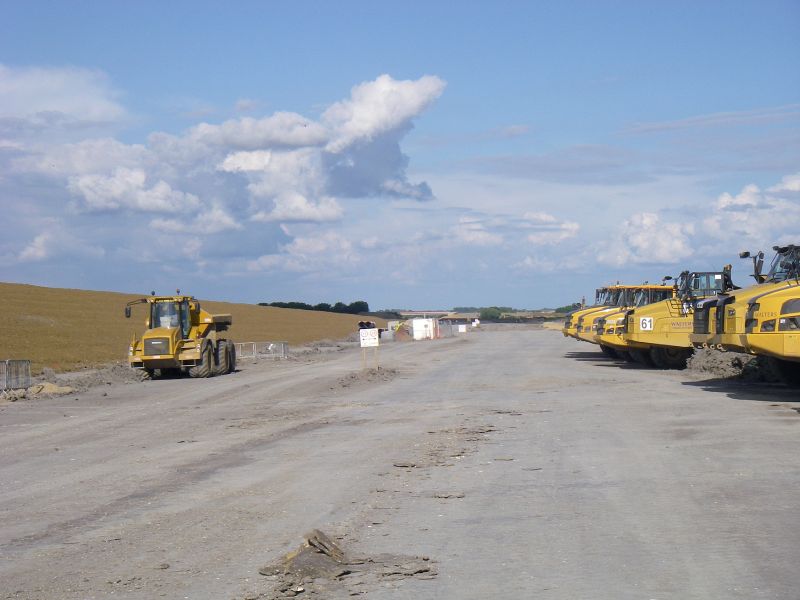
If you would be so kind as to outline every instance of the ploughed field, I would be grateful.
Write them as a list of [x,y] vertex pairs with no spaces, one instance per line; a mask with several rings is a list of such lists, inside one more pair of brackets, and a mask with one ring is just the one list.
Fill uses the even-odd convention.
[[800,479],[800,403],[795,391],[692,371],[658,371],[606,358],[598,349],[547,330],[511,326],[473,332],[459,338],[413,343],[386,343],[380,347],[379,368],[362,369],[360,351],[352,344],[335,351],[295,355],[288,361],[241,362],[238,372],[223,377],[104,383],[79,393],[0,404],[0,599],[187,598],[198,600],[258,600],[289,597],[325,599],[421,599],[552,598],[796,600],[800,583],[797,556],[800,540],[797,483]]
[[[45,366],[61,372],[126,360],[128,347],[133,334],[141,335],[144,330],[146,305],[134,305],[132,317],[126,320],[123,310],[126,303],[144,295],[51,288],[20,284],[0,283],[0,360],[11,359],[31,360],[33,373],[39,373]],[[292,346],[323,339],[341,339],[353,333],[362,317],[340,314],[277,308],[243,304],[207,301],[201,300],[201,304],[208,312],[233,314],[233,325],[229,331],[231,339],[237,342],[270,341],[287,341]]]

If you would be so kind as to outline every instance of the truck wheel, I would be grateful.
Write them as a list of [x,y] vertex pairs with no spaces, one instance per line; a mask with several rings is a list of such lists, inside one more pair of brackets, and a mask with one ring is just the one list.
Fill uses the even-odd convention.
[[226,340],[220,340],[216,346],[215,358],[214,365],[212,369],[212,376],[222,375],[229,372],[229,362],[228,345]]
[[769,371],[773,374],[777,376],[777,378],[788,386],[795,388],[800,387],[800,363],[771,357],[766,357]]
[[635,362],[645,366],[651,367],[655,366],[653,361],[648,350],[638,349],[630,349],[628,351]]
[[211,376],[213,364],[213,355],[211,343],[204,341],[201,347],[201,351],[200,364],[190,368],[189,371],[189,375],[194,378],[206,378]]
[[229,373],[235,372],[236,368],[236,348],[235,343],[228,339],[227,343],[228,347],[228,351]]
[[655,366],[661,369],[673,369],[682,370],[687,367],[687,360],[693,354],[693,349],[677,348],[653,347],[650,352],[650,356]]
[[616,351],[620,359],[624,360],[624,361],[629,363],[635,361],[629,351],[623,350],[618,350]]
[[616,350],[608,346],[601,344],[600,345],[601,351],[602,351],[604,355],[608,356],[610,358],[619,358],[619,357]]

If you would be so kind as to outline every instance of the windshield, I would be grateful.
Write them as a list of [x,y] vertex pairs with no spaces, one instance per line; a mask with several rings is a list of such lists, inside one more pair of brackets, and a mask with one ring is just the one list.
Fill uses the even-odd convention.
[[670,289],[642,289],[637,291],[634,300],[634,306],[638,307],[668,299],[672,297],[672,293]]
[[778,250],[773,260],[766,278],[767,281],[774,282],[778,282],[800,277],[800,247],[796,246],[787,246]]
[[179,315],[176,303],[172,302],[157,302],[152,305],[152,314],[151,323],[153,328],[174,328],[179,326]]
[[685,272],[681,274],[679,283],[680,295],[683,296],[702,297],[716,295],[725,291],[725,281],[724,274],[720,272],[699,272],[689,273]]
[[606,288],[601,288],[596,291],[596,305],[609,305],[612,291]]

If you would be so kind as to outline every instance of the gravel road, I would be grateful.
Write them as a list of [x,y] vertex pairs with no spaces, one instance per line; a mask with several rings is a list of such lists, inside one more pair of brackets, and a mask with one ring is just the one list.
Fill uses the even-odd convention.
[[[352,349],[289,361],[244,364],[236,374],[205,380],[179,379],[105,385],[60,398],[21,401],[0,406],[0,599],[171,598],[237,600],[289,597],[407,599],[537,598],[556,599],[797,599],[800,595],[800,405],[796,393],[776,386],[737,384],[685,372],[660,372],[611,361],[592,348],[553,331],[509,328],[432,342],[386,344],[380,351],[381,370],[362,371],[360,351]],[[335,577],[319,573],[293,579],[268,573],[315,528],[333,538],[356,565]]]

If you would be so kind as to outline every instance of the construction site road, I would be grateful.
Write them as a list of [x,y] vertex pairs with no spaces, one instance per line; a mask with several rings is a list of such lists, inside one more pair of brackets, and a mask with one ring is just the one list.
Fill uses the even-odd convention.
[[[657,371],[606,359],[595,347],[544,329],[510,328],[427,342],[386,344],[380,348],[380,369],[363,369],[357,347],[288,361],[243,364],[235,374],[201,380],[185,378],[103,385],[78,394],[0,405],[0,599],[183,598],[188,599],[333,598],[422,599],[552,598],[557,599],[798,599],[800,587],[800,403],[792,390],[709,379],[692,372]],[[289,579],[264,567],[278,564],[315,528],[333,538],[356,566]]]

